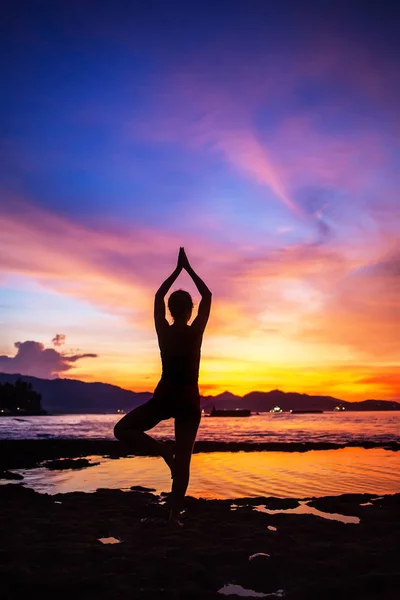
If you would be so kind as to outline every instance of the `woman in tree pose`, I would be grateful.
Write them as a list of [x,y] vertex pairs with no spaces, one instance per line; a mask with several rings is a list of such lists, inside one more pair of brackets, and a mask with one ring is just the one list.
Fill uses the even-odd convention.
[[[161,455],[171,470],[172,484],[170,521],[180,524],[179,518],[189,480],[191,456],[201,416],[198,380],[202,338],[210,313],[212,295],[207,286],[192,268],[185,253],[184,248],[180,248],[177,265],[174,271],[162,284],[155,295],[154,317],[162,363],[162,375],[151,399],[127,414],[116,425],[114,431],[115,437],[133,451],[140,445],[147,451]],[[187,270],[202,297],[196,317],[190,327],[188,323],[192,315],[193,303],[190,294],[183,290],[173,291],[168,300],[168,307],[174,322],[170,326],[165,317],[165,305],[164,298],[172,285],[183,269]],[[155,427],[161,420],[175,418],[175,451],[168,445],[154,439],[144,432]]]

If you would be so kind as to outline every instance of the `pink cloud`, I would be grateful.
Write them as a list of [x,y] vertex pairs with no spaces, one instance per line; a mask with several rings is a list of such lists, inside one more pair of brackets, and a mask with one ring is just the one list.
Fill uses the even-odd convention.
[[222,260],[228,260],[229,251],[223,242],[214,241],[211,246],[210,240],[193,235],[166,233],[161,230],[135,226],[101,229],[84,225],[49,212],[34,205],[4,194],[0,206],[0,218],[2,222],[0,233],[0,266],[3,273],[24,275],[35,279],[48,289],[83,300],[134,320],[137,325],[148,326],[151,318],[151,306],[154,293],[161,282],[173,269],[180,244],[185,244],[194,265],[201,267],[206,257],[214,253]]
[[236,130],[229,132],[221,132],[216,133],[214,129],[214,135],[216,136],[215,147],[223,153],[227,161],[239,170],[247,174],[259,183],[270,188],[281,202],[292,211],[301,215],[302,210],[290,197],[287,191],[283,180],[277,168],[273,163],[266,148],[261,144],[254,133],[249,130]]
[[[396,357],[396,324],[399,320],[399,299],[398,276],[390,270],[396,268],[396,254],[392,250],[386,263],[382,257],[393,242],[384,227],[381,233],[366,246],[365,240],[359,240],[351,250],[329,244],[304,243],[283,245],[281,237],[266,241],[265,246],[246,250],[238,245],[190,234],[189,255],[214,292],[214,306],[209,331],[211,335],[235,335],[244,338],[274,329],[281,331],[291,340],[349,347],[359,355]],[[153,294],[162,280],[173,269],[177,248],[183,236],[147,228],[101,229],[79,224],[20,201],[0,204],[0,216],[3,226],[0,232],[1,272],[19,274],[34,278],[48,289],[73,296],[125,318],[136,327],[151,331]],[[197,294],[187,276],[178,284]]]
[[[301,214],[302,210],[290,196],[286,188],[282,175],[269,154],[267,148],[258,138],[247,112],[241,105],[232,100],[220,86],[209,89],[203,87],[199,81],[186,73],[181,73],[168,82],[168,91],[160,90],[158,98],[163,110],[156,103],[147,119],[131,126],[128,135],[143,137],[153,142],[185,144],[193,150],[204,150],[223,157],[225,161],[242,174],[269,188],[277,199],[293,212]],[[178,114],[175,106],[182,107]]]
[[345,190],[351,193],[368,190],[373,186],[375,178],[385,167],[386,156],[385,143],[377,132],[369,131],[337,134],[318,131],[317,124],[320,115],[309,115],[305,117],[288,117],[284,119],[279,128],[270,139],[270,145],[271,151],[280,170],[284,174],[287,187],[292,190],[302,186],[311,185],[319,185],[334,190]]
[[[320,198],[310,212],[299,198],[299,192],[306,186],[320,186],[335,193],[335,199],[328,202],[337,204],[340,193],[365,195],[371,204],[381,201],[389,179],[396,175],[389,165],[390,145],[388,141],[392,133],[373,109],[381,109],[389,97],[388,110],[393,110],[398,92],[393,84],[396,72],[388,61],[379,61],[372,44],[333,35],[329,22],[319,24],[307,38],[294,38],[289,48],[278,47],[274,55],[257,40],[249,41],[239,51],[236,42],[222,37],[202,49],[200,55],[184,57],[180,69],[168,74],[165,83],[155,88],[155,98],[146,120],[129,128],[129,135],[144,137],[154,142],[181,144],[192,150],[222,157],[236,172],[268,188],[273,193],[265,196],[266,204],[274,197],[295,214],[315,228],[319,236],[326,237],[330,230],[319,214],[327,198]],[[338,92],[330,104],[327,99],[314,109],[294,106],[294,99],[304,81],[323,86],[335,84]],[[260,126],[259,111],[268,116],[268,109],[279,117],[264,133]],[[370,105],[361,127],[360,110],[356,103],[364,100]],[[324,126],[333,118],[343,125],[342,132]],[[348,120],[354,114],[355,127]]]
[[52,343],[56,346],[58,347],[63,345],[65,344],[66,336],[63,334],[56,334],[56,336],[52,339]]

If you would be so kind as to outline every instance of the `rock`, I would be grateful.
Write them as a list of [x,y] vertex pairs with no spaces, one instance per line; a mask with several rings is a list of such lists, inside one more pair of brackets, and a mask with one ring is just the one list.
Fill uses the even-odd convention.
[[101,464],[97,462],[92,463],[88,460],[83,458],[78,459],[63,459],[46,461],[42,466],[48,469],[53,470],[81,469]]
[[131,491],[142,492],[151,493],[149,492],[154,492],[156,491],[155,488],[151,488],[145,487],[138,485],[134,486],[131,486]]

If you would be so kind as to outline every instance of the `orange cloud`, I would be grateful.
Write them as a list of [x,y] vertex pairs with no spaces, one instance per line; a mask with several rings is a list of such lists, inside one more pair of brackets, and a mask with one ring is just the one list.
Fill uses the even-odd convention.
[[400,374],[397,370],[396,372],[370,376],[361,378],[356,383],[371,384],[382,385],[387,386],[392,388],[393,387],[398,389],[398,393],[400,394]]
[[399,326],[400,320],[400,252],[395,248],[392,252],[383,256],[377,261],[351,269],[332,291],[327,301],[320,311],[305,322],[300,334],[301,339],[314,339],[324,343],[332,343],[353,348],[358,354],[379,359],[390,359],[400,360]]

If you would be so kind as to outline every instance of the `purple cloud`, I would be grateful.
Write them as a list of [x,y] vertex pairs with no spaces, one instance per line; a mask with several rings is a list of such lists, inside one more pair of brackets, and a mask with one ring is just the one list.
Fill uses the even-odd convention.
[[52,340],[53,345],[56,346],[62,346],[64,343],[65,345],[66,336],[63,334],[56,334],[56,335]]
[[51,348],[45,348],[43,344],[35,341],[26,341],[24,342],[17,342],[14,344],[17,349],[16,355],[12,357],[4,355],[0,356],[0,372],[15,374],[29,375],[44,378],[53,378],[58,377],[60,373],[68,371],[72,368],[74,363],[83,358],[94,358],[99,355],[92,353],[69,355],[62,354],[56,350]]

